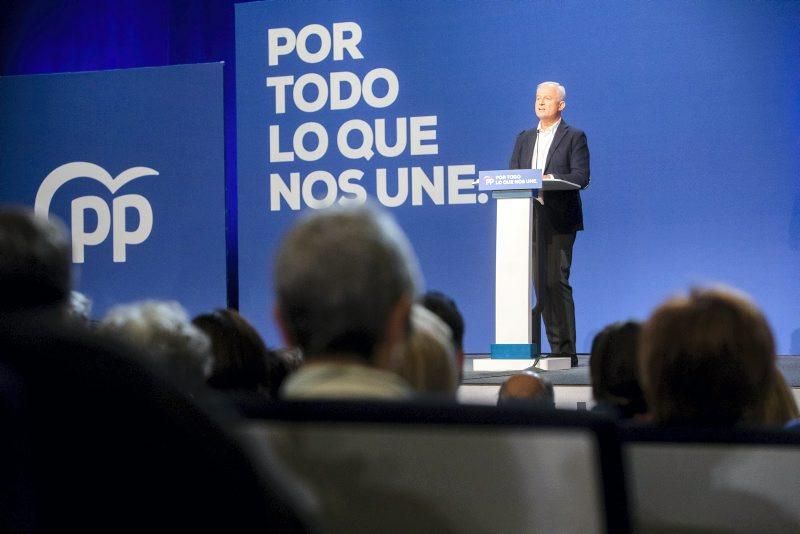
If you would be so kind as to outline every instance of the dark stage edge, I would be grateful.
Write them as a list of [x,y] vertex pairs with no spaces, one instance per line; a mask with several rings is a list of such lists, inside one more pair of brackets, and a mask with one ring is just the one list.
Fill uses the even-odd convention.
[[[590,386],[589,365],[589,355],[579,355],[579,366],[571,369],[559,371],[538,371],[554,385],[561,386]],[[462,385],[500,385],[510,376],[517,373],[517,371],[500,372],[496,371],[472,371],[472,358],[488,358],[488,354],[469,355],[465,358],[464,371]],[[794,388],[800,388],[800,355],[778,356],[778,366],[790,386]]]

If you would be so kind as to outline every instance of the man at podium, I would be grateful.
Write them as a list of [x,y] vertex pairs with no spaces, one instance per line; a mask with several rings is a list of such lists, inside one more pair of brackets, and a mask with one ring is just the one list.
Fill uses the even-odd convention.
[[[544,255],[534,260],[534,284],[536,288],[537,306],[533,312],[534,319],[541,313],[552,352],[571,357],[572,367],[577,365],[574,303],[569,279],[573,247],[577,232],[584,229],[580,194],[577,190],[541,191],[534,205],[536,212],[533,251],[539,250],[537,240],[542,238]],[[590,178],[589,152],[585,132],[566,124],[562,117],[566,93],[565,88],[557,82],[543,82],[537,86],[534,110],[539,120],[538,126],[519,133],[508,168],[515,169],[531,168],[542,170],[543,179],[559,179],[578,185],[582,189],[588,186]],[[544,270],[542,282],[544,295],[540,295],[540,272]],[[538,332],[538,325],[533,328]]]

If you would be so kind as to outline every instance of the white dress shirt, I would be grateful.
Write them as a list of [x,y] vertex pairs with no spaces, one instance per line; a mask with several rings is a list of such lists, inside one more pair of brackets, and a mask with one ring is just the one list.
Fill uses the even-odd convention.
[[540,122],[537,128],[538,132],[532,158],[531,168],[536,169],[544,170],[546,166],[547,156],[553,140],[556,130],[560,124],[561,120],[560,119],[548,128],[542,129]]
[[[541,121],[537,127],[538,132],[532,157],[531,169],[540,169],[543,173],[546,166],[547,158],[555,133],[562,119],[559,120],[547,128],[541,129]],[[543,193],[540,189],[537,200],[543,204]]]

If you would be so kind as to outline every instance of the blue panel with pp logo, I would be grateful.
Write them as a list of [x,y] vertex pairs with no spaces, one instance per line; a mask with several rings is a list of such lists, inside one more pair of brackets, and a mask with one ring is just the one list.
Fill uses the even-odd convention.
[[146,298],[176,299],[194,313],[225,305],[225,262],[224,149],[222,82],[222,63],[0,78],[0,201],[30,206],[39,214],[60,217],[69,228],[77,287],[94,301],[94,316],[98,316],[113,304]]

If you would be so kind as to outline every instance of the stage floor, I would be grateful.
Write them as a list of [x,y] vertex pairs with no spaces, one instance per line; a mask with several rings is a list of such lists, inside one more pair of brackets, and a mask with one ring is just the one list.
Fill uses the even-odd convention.
[[[584,386],[590,386],[589,367],[589,354],[579,355],[579,363],[578,367],[560,371],[538,371],[555,385]],[[474,354],[466,356],[464,366],[463,384],[478,385],[485,385],[502,384],[506,378],[516,373],[516,371],[472,371],[472,360],[476,358],[489,358],[488,354]],[[778,356],[778,366],[790,386],[794,388],[800,387],[800,354],[790,356]]]
[[[554,385],[555,398],[557,407],[571,409],[590,409],[593,405],[589,373],[589,355],[579,355],[579,367],[558,371],[538,371]],[[463,380],[458,392],[459,401],[480,404],[496,404],[498,387],[509,377],[519,371],[500,372],[496,371],[472,371],[472,360],[476,358],[488,358],[487,354],[468,355],[465,359]],[[793,389],[796,400],[800,403],[800,354],[790,356],[779,356],[777,363],[787,382]]]

